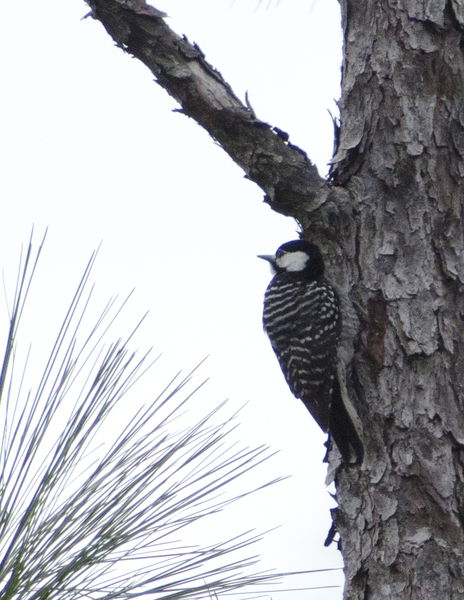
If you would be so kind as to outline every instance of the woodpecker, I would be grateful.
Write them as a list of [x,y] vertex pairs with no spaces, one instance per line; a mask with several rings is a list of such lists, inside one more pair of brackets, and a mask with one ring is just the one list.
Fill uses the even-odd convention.
[[340,340],[350,336],[343,335],[345,320],[342,313],[346,302],[336,288],[324,278],[324,262],[321,252],[315,244],[302,240],[294,240],[286,243],[279,247],[275,255],[258,256],[270,263],[274,276],[266,290],[264,302],[263,324],[288,385],[293,394],[302,401],[323,431],[331,435],[346,463],[351,463],[354,454],[358,463],[362,462],[363,448],[360,438],[360,421],[348,399],[344,378],[340,371]]

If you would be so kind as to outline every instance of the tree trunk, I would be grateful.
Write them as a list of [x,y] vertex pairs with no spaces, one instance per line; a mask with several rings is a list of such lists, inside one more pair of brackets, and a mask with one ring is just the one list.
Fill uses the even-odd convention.
[[464,256],[462,231],[464,156],[464,60],[461,42],[464,25],[464,8],[460,0],[341,0],[344,47],[340,136],[329,183],[321,178],[303,151],[289,143],[286,134],[259,120],[250,106],[243,106],[219,73],[207,64],[201,50],[167,28],[161,12],[147,6],[144,0],[87,0],[93,17],[100,20],[118,45],[144,62],[170,94],[180,102],[182,112],[196,119],[266,193],[266,201],[277,211],[295,217],[304,229],[304,236],[320,244],[327,259],[330,278],[351,293],[362,324],[348,387],[364,426],[365,459],[363,465],[338,468],[335,474],[338,505],[333,517],[340,535],[346,575],[345,599],[444,599],[464,597],[464,382]]
[[366,437],[366,460],[362,469],[341,471],[337,479],[338,508],[334,519],[341,534],[346,570],[346,599],[443,599],[464,597],[464,502],[463,449],[464,437],[463,234],[462,230],[464,157],[464,63],[462,50],[464,9],[452,1],[401,0],[397,2],[349,0],[341,3],[345,44],[342,88],[340,141],[332,172],[333,182],[349,191],[356,222],[356,271],[352,278],[353,290],[364,317],[362,339],[356,359],[357,386]]

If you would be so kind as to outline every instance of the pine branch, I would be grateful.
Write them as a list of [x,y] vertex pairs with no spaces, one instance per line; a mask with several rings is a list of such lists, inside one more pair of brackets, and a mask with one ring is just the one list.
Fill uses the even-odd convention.
[[118,46],[144,63],[154,73],[157,83],[182,105],[178,111],[196,120],[246,173],[246,177],[258,184],[265,193],[265,200],[277,211],[305,222],[305,212],[318,207],[328,197],[330,188],[303,151],[288,141],[288,134],[258,119],[247,98],[245,105],[238,99],[220,73],[209,64],[198,45],[190,43],[185,36],[181,37],[169,28],[165,21],[166,14],[149,5],[143,0],[85,0],[92,10],[88,15],[100,21]]

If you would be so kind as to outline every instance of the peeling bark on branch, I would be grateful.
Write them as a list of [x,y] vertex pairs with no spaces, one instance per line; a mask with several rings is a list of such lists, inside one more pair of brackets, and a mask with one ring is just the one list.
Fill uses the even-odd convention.
[[239,101],[220,73],[207,63],[199,47],[173,32],[166,23],[164,13],[146,4],[145,0],[86,0],[92,10],[90,15],[101,22],[119,47],[142,61],[154,74],[158,83],[181,104],[181,112],[197,121],[223,148],[245,172],[247,177],[259,185],[266,195],[266,200],[274,210],[286,215],[296,216],[303,224],[307,219],[304,212],[316,208],[328,198],[330,188],[303,151],[288,142],[280,130],[258,119],[252,110]]

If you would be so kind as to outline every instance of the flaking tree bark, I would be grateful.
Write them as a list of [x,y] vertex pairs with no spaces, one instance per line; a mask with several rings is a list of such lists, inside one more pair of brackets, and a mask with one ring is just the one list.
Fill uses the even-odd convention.
[[180,111],[198,121],[261,189],[272,208],[299,221],[305,237],[320,244],[327,259],[330,278],[351,295],[362,323],[349,382],[350,395],[361,416],[364,430],[365,458],[363,465],[337,469],[336,477],[338,507],[332,516],[340,535],[346,575],[345,599],[455,599],[464,597],[464,252],[463,248],[464,104],[464,0],[340,0],[344,41],[340,134],[329,181],[322,178],[304,152],[290,143],[287,134],[258,119],[251,107],[240,102],[218,71],[209,65],[199,47],[168,29],[162,12],[139,0],[87,0],[93,18],[100,20],[117,45],[146,64],[162,87],[181,104]]

